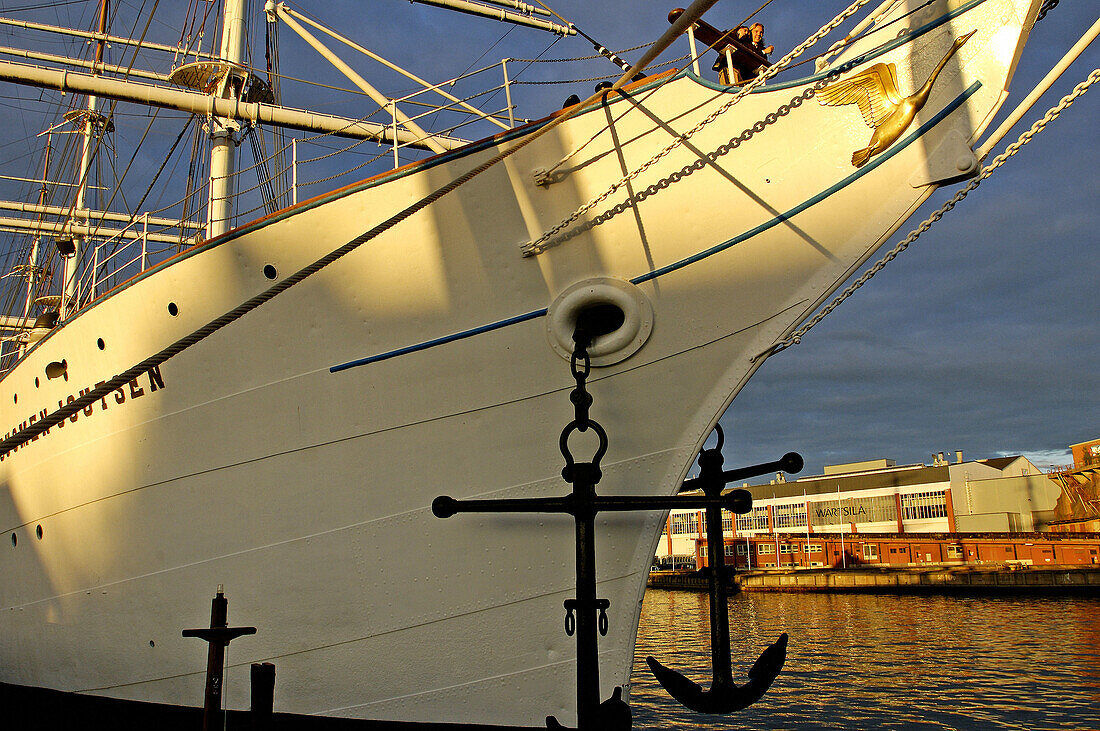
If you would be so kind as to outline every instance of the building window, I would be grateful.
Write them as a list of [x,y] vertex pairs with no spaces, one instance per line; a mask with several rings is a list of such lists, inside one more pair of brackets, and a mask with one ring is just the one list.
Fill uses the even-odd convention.
[[736,547],[736,555],[748,555],[748,545],[737,544]]
[[909,520],[942,518],[947,517],[946,494],[942,491],[906,494],[900,496],[902,508],[903,520]]
[[806,504],[797,504],[773,505],[773,517],[776,529],[807,526]]
[[807,553],[819,553],[823,552],[823,546],[820,544],[807,544]]
[[757,554],[775,554],[775,545],[770,543],[765,543],[763,544],[757,544]]
[[671,517],[671,526],[673,535],[698,535],[699,531],[699,521],[698,514],[694,512],[675,513]]
[[877,561],[879,557],[878,548],[877,544],[863,544],[863,554],[864,560],[871,561]]
[[764,531],[768,529],[767,507],[758,506],[753,508],[751,512],[743,515],[738,515],[736,519],[737,531]]
[[734,548],[735,548],[733,544],[724,544],[724,556],[734,556]]
[[964,552],[962,546],[950,545],[946,547],[946,557],[949,559],[960,559],[964,558]]

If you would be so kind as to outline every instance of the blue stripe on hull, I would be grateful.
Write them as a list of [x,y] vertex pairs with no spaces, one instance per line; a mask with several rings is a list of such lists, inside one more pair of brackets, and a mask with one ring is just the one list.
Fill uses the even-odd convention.
[[[785,212],[731,239],[688,257],[638,276],[630,280],[634,285],[650,281],[698,262],[748,240],[794,217],[850,185],[881,165],[924,135],[966,102],[982,86],[977,81],[916,130],[891,148],[845,178]],[[475,336],[547,315],[548,309],[544,308],[412,345],[332,366],[329,371],[334,373],[352,368],[371,364]]]

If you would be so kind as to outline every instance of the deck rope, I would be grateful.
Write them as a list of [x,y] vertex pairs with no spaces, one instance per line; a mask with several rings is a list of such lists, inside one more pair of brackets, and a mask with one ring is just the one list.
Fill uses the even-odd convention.
[[810,320],[781,341],[750,359],[750,363],[771,356],[801,342],[801,338],[913,243],[991,175],[1037,135],[1100,79],[1100,68],[1093,71],[1054,107],[1049,110],[1014,142],[982,169],[976,177],[913,230],[900,242]]
[[[536,255],[557,244],[553,240],[559,233],[605,200],[620,188],[638,177],[668,154],[687,141],[730,109],[748,94],[781,71],[799,56],[872,0],[857,0],[832,20],[743,88],[724,104],[698,123],[695,127],[679,136],[668,145],[640,166],[622,177],[602,193],[591,199],[537,239],[529,241],[521,245],[522,256],[527,257]],[[572,151],[544,173],[544,177],[569,160],[577,151]],[[848,43],[847,38],[834,44],[834,49]]]

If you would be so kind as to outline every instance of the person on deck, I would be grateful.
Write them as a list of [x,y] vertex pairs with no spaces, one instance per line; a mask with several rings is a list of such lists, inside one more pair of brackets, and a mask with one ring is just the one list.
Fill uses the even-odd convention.
[[[717,49],[718,56],[711,69],[719,73],[719,83],[726,85],[735,84],[741,84],[748,80],[745,69],[735,64],[732,69],[727,69],[727,56],[724,48]],[[750,30],[744,26],[739,26],[735,32],[736,40],[747,46],[751,46],[751,37]]]
[[[764,27],[762,23],[757,22],[750,27],[751,39],[750,45],[756,50],[767,60],[768,56],[774,51],[774,45],[769,45],[765,46],[763,41],[764,35]],[[761,71],[762,67],[755,70],[754,76]]]

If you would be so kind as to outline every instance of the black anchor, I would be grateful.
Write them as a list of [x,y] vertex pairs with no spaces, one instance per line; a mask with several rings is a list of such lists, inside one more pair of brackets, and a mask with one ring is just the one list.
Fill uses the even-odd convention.
[[[720,505],[707,505],[706,510],[707,543],[709,551],[710,626],[711,630],[712,682],[709,690],[704,691],[701,686],[675,671],[664,666],[652,656],[647,657],[647,662],[657,680],[681,704],[697,712],[709,714],[726,714],[743,709],[758,700],[772,684],[785,663],[788,635],[784,633],[764,651],[748,672],[749,682],[740,686],[735,683],[732,676],[727,594],[727,575],[724,558],[724,540]],[[787,453],[778,461],[727,471],[722,471],[724,436],[720,426],[716,426],[717,447],[700,451],[700,476],[684,482],[681,490],[701,489],[708,498],[717,498],[729,482],[779,470],[797,474],[803,467],[803,459],[797,453]],[[751,497],[732,512],[747,513],[751,508]]]

